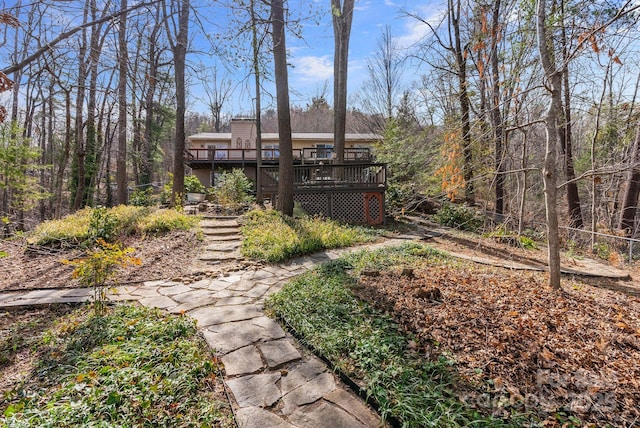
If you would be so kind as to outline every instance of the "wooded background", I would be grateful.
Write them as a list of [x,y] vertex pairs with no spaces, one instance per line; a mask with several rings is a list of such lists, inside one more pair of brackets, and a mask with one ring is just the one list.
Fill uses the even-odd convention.
[[[293,132],[377,132],[384,136],[376,155],[390,166],[390,203],[407,206],[426,197],[443,197],[480,206],[520,231],[544,222],[552,231],[561,226],[635,236],[640,173],[640,121],[636,101],[640,79],[638,47],[638,5],[629,1],[524,0],[446,1],[437,19],[406,8],[398,8],[398,16],[430,27],[427,36],[408,49],[401,49],[389,26],[381,29],[375,53],[368,60],[367,78],[361,90],[348,94],[346,112],[335,116],[326,85],[304,105],[288,106]],[[265,95],[265,82],[278,81],[273,65],[275,31],[272,8],[280,2],[231,1],[223,6],[234,12],[227,29],[209,27],[211,3],[185,0],[156,0],[138,4],[122,0],[18,1],[2,10],[2,59],[3,123],[0,138],[0,216],[22,229],[86,206],[126,203],[129,190],[166,182],[169,172],[175,173],[174,189],[181,190],[184,173],[183,153],[185,136],[199,131],[225,131],[229,118],[225,109],[238,86],[221,65],[250,64],[248,78],[259,82],[256,110],[263,131],[274,132],[281,128],[273,102],[261,109],[259,94]],[[332,14],[337,53],[348,44],[353,2],[331,1],[313,8],[313,14]],[[283,2],[286,37],[296,37],[308,11],[298,4]],[[209,39],[211,64],[192,63],[193,40]],[[211,110],[208,114],[189,112],[189,102],[197,97]],[[196,80],[206,82],[205,93],[191,93],[188,86]],[[339,76],[334,81],[334,98],[341,93]],[[333,118],[345,115],[345,128]]]

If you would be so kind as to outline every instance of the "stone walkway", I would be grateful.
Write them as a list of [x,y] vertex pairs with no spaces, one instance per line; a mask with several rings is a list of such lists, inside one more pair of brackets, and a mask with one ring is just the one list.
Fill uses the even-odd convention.
[[[379,416],[351,391],[316,357],[300,347],[293,337],[276,322],[265,315],[263,303],[266,296],[279,290],[286,281],[320,264],[336,258],[349,249],[320,253],[280,265],[240,271],[213,278],[204,275],[197,281],[190,283],[167,281],[146,282],[140,285],[116,287],[109,295],[109,299],[115,301],[136,301],[146,306],[164,309],[175,314],[186,314],[197,320],[198,326],[209,345],[221,359],[225,368],[225,382],[236,402],[232,403],[239,427],[247,428],[304,427],[377,427],[382,425]],[[203,220],[207,249],[191,268],[195,272],[205,271],[232,257],[238,257],[239,238],[236,221],[228,218]],[[86,289],[52,289],[17,292],[0,293],[0,307],[89,301],[93,291]],[[407,240],[395,239],[367,247],[372,249],[384,246],[397,245]]]

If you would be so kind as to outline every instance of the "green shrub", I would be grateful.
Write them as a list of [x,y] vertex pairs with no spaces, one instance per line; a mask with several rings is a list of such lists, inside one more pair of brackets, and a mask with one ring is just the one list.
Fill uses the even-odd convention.
[[218,179],[215,187],[212,192],[214,197],[220,205],[236,208],[240,205],[252,203],[255,199],[250,195],[253,190],[253,186],[250,180],[246,176],[242,170],[234,168],[231,172],[224,172]]
[[525,249],[529,250],[533,250],[538,249],[537,245],[535,241],[529,237],[525,236],[519,236],[519,238],[520,246]]
[[153,198],[153,187],[147,187],[146,189],[136,188],[132,193],[129,198],[129,204],[135,206],[150,206],[154,205]]
[[593,246],[593,253],[597,255],[600,259],[605,260],[609,260],[609,258],[611,254],[611,249],[608,244],[600,242],[596,242]]
[[28,235],[27,242],[31,245],[69,245],[73,246],[82,244],[93,245],[98,238],[113,242],[118,238],[139,233],[161,233],[176,230],[189,230],[199,223],[199,217],[187,216],[175,210],[151,210],[146,207],[139,207],[127,205],[121,205],[110,209],[104,208],[87,208],[58,220],[48,221],[40,224]]
[[101,239],[107,242],[112,242],[116,235],[118,224],[118,220],[112,212],[106,208],[99,207],[92,210],[91,213],[89,224],[88,236],[90,241],[95,242],[99,239]]
[[475,209],[462,205],[458,205],[447,202],[446,201],[433,217],[435,221],[443,225],[450,227],[473,232],[477,232],[483,227],[484,221],[481,215]]
[[189,230],[199,224],[200,217],[186,215],[173,209],[160,209],[141,219],[138,225],[140,232],[147,234],[154,234],[167,232],[175,230]]
[[110,209],[102,207],[98,207],[91,210],[89,225],[88,236],[89,240],[93,243],[99,238],[111,243],[119,236],[128,235],[135,232],[137,221],[147,212],[144,208],[127,205],[120,205]]
[[89,238],[89,226],[92,213],[92,209],[87,207],[63,218],[58,220],[52,220],[41,223],[32,231],[27,239],[28,244],[43,245],[57,245],[61,243],[80,244]]
[[246,215],[246,224],[241,228],[243,235],[242,252],[245,257],[272,262],[282,261],[293,257],[320,251],[324,249],[343,247],[375,239],[375,234],[365,228],[342,225],[335,221],[314,217],[304,217],[297,219],[286,217],[274,210],[254,210]]
[[150,209],[146,207],[140,207],[128,205],[120,205],[110,209],[111,214],[118,220],[118,227],[121,234],[134,234],[137,230],[137,225],[140,220],[150,213]]
[[486,235],[487,237],[497,238],[497,242],[506,243],[513,246],[517,246],[521,248],[529,250],[533,250],[538,249],[537,245],[534,239],[528,236],[524,235],[518,235],[508,230],[505,225],[500,225],[494,230]]
[[184,176],[184,189],[185,193],[206,193],[206,188],[195,175]]

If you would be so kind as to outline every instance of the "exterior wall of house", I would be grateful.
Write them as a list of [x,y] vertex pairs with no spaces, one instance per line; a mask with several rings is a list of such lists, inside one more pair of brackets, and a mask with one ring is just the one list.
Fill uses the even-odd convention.
[[206,187],[210,187],[211,185],[211,178],[210,169],[192,169],[192,174],[196,176],[202,184]]
[[231,144],[230,148],[237,149],[256,149],[256,125],[254,119],[233,119],[231,122]]

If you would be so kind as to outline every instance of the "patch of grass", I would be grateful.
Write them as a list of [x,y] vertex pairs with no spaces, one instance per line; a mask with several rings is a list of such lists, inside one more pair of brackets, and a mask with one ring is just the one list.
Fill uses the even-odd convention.
[[462,230],[473,232],[477,232],[484,226],[484,218],[474,209],[464,205],[459,205],[448,202],[445,202],[433,217],[434,221],[446,226]]
[[140,220],[138,225],[140,232],[147,234],[154,234],[163,233],[175,230],[182,230],[186,231],[190,230],[198,225],[201,217],[195,216],[189,216],[172,209],[161,209],[156,211],[155,211]]
[[54,245],[63,242],[71,244],[78,244],[89,238],[89,229],[92,212],[92,208],[85,208],[58,220],[52,220],[41,223],[32,231],[27,239],[28,244],[43,245]]
[[147,207],[143,207],[130,205],[119,205],[108,210],[117,220],[118,226],[121,232],[119,233],[128,234],[134,234],[139,228],[138,223],[150,214],[151,210]]
[[4,251],[0,251],[0,258],[7,257],[8,255],[8,253]]
[[41,340],[39,360],[26,384],[8,393],[0,408],[0,425],[13,427],[44,426],[234,426],[227,403],[214,400],[211,391],[217,383],[216,363],[202,339],[197,335],[194,322],[184,317],[173,317],[154,310],[133,306],[116,306],[103,316],[90,315],[86,308],[64,319]]
[[359,276],[362,271],[366,269],[384,270],[389,269],[400,269],[404,267],[416,267],[419,265],[425,265],[429,266],[447,264],[457,266],[464,262],[452,258],[444,252],[438,250],[432,247],[421,245],[417,243],[410,242],[400,246],[384,248],[373,251],[366,250],[350,253],[343,256],[341,260],[348,265],[353,272],[354,276]]
[[529,236],[524,235],[518,235],[509,231],[504,226],[500,226],[492,231],[482,236],[486,236],[492,238],[498,242],[508,245],[519,247],[523,249],[530,250],[537,250],[538,248],[535,240]]
[[305,217],[298,219],[294,219],[283,216],[275,210],[256,210],[246,214],[246,222],[242,229],[243,237],[242,252],[245,257],[262,260],[269,262],[276,262],[326,249],[350,246],[355,244],[375,240],[376,234],[371,230],[361,227],[342,225],[335,221],[316,217]]
[[28,235],[27,242],[32,245],[53,246],[75,246],[85,244],[92,244],[99,238],[112,242],[122,237],[139,233],[155,234],[178,230],[189,230],[197,225],[201,218],[193,216],[187,216],[175,210],[165,209],[153,210],[148,207],[121,205],[113,208],[86,208],[59,220],[54,220],[41,223]]
[[51,327],[55,319],[72,311],[75,306],[67,305],[53,305],[49,306],[42,306],[35,308],[23,309],[0,310],[0,369],[12,364],[20,354],[33,347],[38,345],[44,331]]
[[421,260],[436,263],[445,256],[427,247],[413,244],[377,252],[363,252],[331,262],[290,282],[278,293],[271,296],[267,303],[270,310],[295,330],[306,342],[325,356],[338,368],[364,385],[365,392],[376,401],[384,418],[395,418],[404,427],[444,427],[483,426],[487,427],[510,426],[510,423],[482,415],[456,398],[453,392],[456,381],[455,363],[444,354],[436,361],[427,361],[411,349],[411,338],[399,332],[397,325],[389,315],[380,312],[357,298],[352,291],[357,281],[346,272],[352,270],[358,271],[366,267],[392,266],[400,260],[404,265]]

